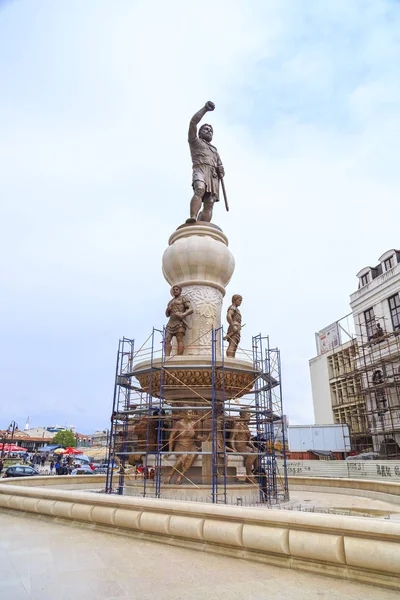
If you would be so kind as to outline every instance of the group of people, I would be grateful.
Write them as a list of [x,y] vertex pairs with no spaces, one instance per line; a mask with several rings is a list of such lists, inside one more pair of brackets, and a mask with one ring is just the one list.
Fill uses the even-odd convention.
[[144,466],[143,464],[140,464],[135,467],[134,476],[135,478],[140,477],[144,477],[142,478],[147,479],[154,480],[155,476],[155,470],[153,467],[149,468]]
[[23,461],[22,459],[23,464],[28,464],[34,468],[37,468],[41,466],[44,467],[46,462],[47,456],[38,453],[30,454],[27,451],[23,456]]
[[[57,460],[54,466],[57,475],[70,475],[75,467],[74,460],[73,456],[69,456],[63,457],[58,456]],[[53,472],[50,462],[50,474],[54,473]]]
[[28,464],[39,471],[39,467],[45,468],[47,462],[50,474],[64,475],[71,474],[73,469],[75,468],[74,461],[74,457],[71,455],[67,456],[57,455],[50,455],[50,453],[43,454],[37,453],[32,454],[26,453],[23,458],[23,463]]

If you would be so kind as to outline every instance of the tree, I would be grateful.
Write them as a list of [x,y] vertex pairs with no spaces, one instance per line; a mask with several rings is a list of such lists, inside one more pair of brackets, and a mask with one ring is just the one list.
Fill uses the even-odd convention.
[[62,445],[65,447],[75,447],[76,445],[76,439],[73,432],[70,430],[63,430],[58,432],[57,432],[52,441],[53,443]]

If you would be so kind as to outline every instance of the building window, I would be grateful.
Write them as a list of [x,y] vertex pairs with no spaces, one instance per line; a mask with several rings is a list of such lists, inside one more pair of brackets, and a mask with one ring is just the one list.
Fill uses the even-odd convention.
[[373,308],[371,308],[365,311],[364,312],[364,316],[366,328],[366,332],[368,340],[370,340],[374,337],[375,329],[375,318]]
[[392,255],[391,257],[390,257],[384,261],[385,271],[387,271],[391,269],[394,265],[394,260]]
[[369,282],[369,274],[367,273],[361,277],[361,285],[364,286],[368,284]]
[[399,294],[395,294],[395,295],[391,297],[388,299],[391,316],[393,328],[395,330],[400,329],[400,299]]
[[385,392],[382,388],[381,390],[378,390],[375,394],[376,405],[378,413],[379,416],[383,415],[387,410],[387,400]]
[[379,369],[373,373],[372,380],[374,385],[378,385],[384,383],[382,371]]

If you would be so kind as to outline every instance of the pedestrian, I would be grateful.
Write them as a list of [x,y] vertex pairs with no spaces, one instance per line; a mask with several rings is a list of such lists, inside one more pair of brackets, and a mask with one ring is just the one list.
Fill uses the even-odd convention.
[[54,466],[54,460],[51,460],[50,463],[50,472],[51,476],[53,474]]
[[60,472],[61,466],[60,459],[57,459],[57,461],[55,465],[56,474],[58,475],[62,474]]
[[0,457],[0,475],[1,475],[4,465],[3,461]]
[[44,467],[45,465],[46,458],[47,457],[43,456],[41,458],[41,466]]

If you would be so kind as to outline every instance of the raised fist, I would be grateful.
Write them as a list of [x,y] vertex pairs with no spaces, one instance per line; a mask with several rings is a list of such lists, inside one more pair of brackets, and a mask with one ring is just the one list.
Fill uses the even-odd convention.
[[213,111],[215,109],[215,105],[212,101],[208,101],[205,103],[205,107],[207,111]]

